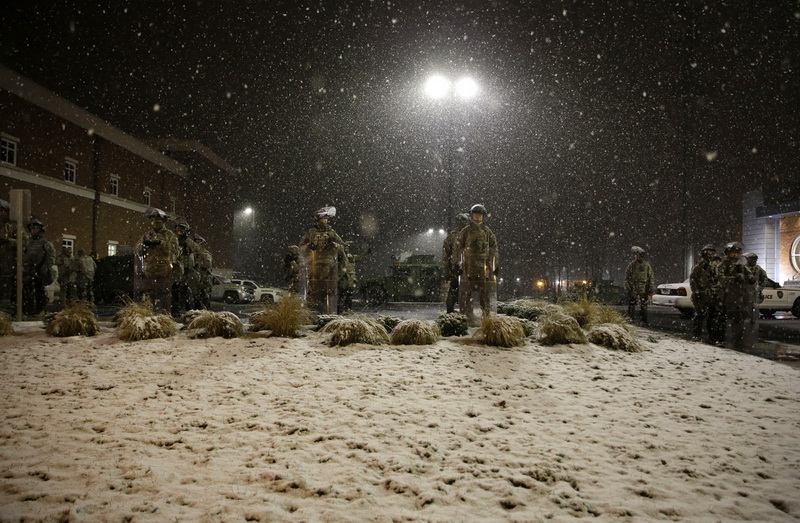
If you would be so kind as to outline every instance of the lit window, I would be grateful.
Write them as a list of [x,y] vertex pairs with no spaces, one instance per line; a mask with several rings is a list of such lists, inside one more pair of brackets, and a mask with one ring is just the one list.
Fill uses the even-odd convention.
[[0,139],[0,162],[13,165],[16,165],[17,149],[17,142],[4,137]]
[[800,236],[793,241],[790,252],[790,260],[792,266],[796,272],[800,273]]
[[151,204],[151,190],[147,189],[145,189],[143,193],[143,202],[145,205],[150,206]]
[[76,183],[76,175],[77,167],[75,163],[67,160],[64,164],[64,181],[71,183]]
[[110,256],[115,256],[117,253],[118,246],[118,242],[114,241],[109,241],[107,245],[107,255]]
[[74,252],[75,237],[70,237],[64,236],[61,241],[62,249],[67,248],[70,252]]
[[110,177],[109,189],[109,193],[114,196],[119,196],[119,177],[115,176]]

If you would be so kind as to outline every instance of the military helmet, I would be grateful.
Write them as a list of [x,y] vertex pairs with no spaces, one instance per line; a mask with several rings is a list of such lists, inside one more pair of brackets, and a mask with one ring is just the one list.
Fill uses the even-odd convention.
[[202,245],[203,245],[206,243],[206,239],[199,235],[195,234],[194,236],[194,240],[197,244]]
[[46,227],[43,222],[36,218],[32,218],[28,221],[27,226],[28,230],[32,226],[36,226],[40,227],[43,232],[46,231]]
[[634,254],[640,254],[644,255],[645,254],[645,250],[642,248],[638,246],[632,246],[631,248],[631,252]]
[[476,213],[485,215],[489,215],[484,205],[480,204],[477,204],[472,206],[470,210],[470,214],[474,214]]
[[326,206],[319,209],[315,212],[315,217],[318,221],[322,217],[331,218],[335,217],[336,213],[336,208],[333,206]]
[[10,205],[7,201],[0,199],[0,211],[5,212],[9,212],[10,210]]
[[456,218],[458,221],[469,222],[470,220],[469,214],[465,213],[460,213],[456,215]]
[[707,251],[716,252],[716,251],[715,247],[711,244],[705,244],[707,245],[703,246],[701,250],[700,249],[701,254]]
[[162,210],[154,207],[150,207],[144,213],[146,217],[150,219],[157,218],[164,220],[168,219],[168,215]]
[[743,250],[743,245],[739,242],[730,242],[725,245],[724,252],[726,254],[733,251],[740,252]]
[[176,230],[181,229],[187,233],[187,234],[191,232],[191,229],[187,221],[183,221],[175,225]]
[[741,256],[749,260],[751,259],[756,260],[758,259],[758,255],[754,253],[750,252],[749,252],[741,254],[743,255]]

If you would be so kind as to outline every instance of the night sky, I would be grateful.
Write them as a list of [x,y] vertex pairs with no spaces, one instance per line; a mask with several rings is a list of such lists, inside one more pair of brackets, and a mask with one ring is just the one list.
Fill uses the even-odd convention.
[[[606,268],[618,284],[634,243],[647,249],[659,283],[683,279],[682,245],[721,244],[740,237],[742,194],[765,185],[792,200],[800,199],[800,161],[798,157],[800,1],[672,2],[545,1],[513,2],[410,1],[316,2],[299,1],[103,2],[6,1],[0,15],[0,61],[135,136],[199,139],[242,171],[238,197],[222,196],[220,205],[255,208],[252,257],[246,268],[274,283],[280,282],[279,258],[310,224],[314,209],[334,204],[340,213],[333,227],[360,252],[372,249],[363,273],[376,273],[426,229],[444,227],[449,215],[483,202],[492,214],[487,223],[499,238],[504,278],[539,279],[566,265],[575,279]],[[479,96],[468,103],[452,99],[436,102],[422,96],[422,85],[431,73],[473,77],[480,86]]]

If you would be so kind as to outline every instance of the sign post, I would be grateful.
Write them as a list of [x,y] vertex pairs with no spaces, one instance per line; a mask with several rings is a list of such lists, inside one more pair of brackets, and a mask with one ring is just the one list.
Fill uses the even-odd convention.
[[9,205],[10,203],[10,219],[16,223],[16,292],[16,317],[17,321],[21,321],[22,317],[23,291],[23,270],[24,230],[24,221],[30,216],[31,208],[31,197],[30,190],[22,190],[12,189],[10,192]]

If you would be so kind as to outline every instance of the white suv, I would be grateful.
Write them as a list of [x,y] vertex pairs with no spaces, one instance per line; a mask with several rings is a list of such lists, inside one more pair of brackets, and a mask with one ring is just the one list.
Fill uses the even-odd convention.
[[235,278],[230,281],[236,284],[242,285],[247,291],[253,294],[254,301],[268,303],[274,303],[280,300],[282,296],[282,291],[278,289],[263,286],[252,280],[246,279],[239,279]]
[[243,285],[235,283],[231,280],[218,275],[212,275],[212,280],[211,301],[222,301],[228,303],[251,303],[254,299],[254,295],[246,289]]

